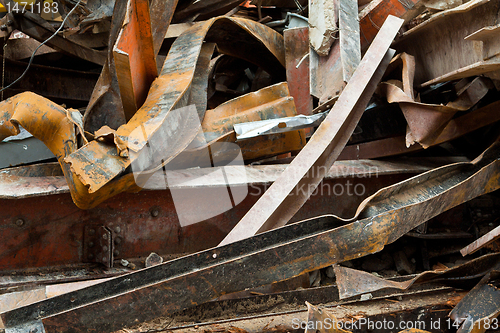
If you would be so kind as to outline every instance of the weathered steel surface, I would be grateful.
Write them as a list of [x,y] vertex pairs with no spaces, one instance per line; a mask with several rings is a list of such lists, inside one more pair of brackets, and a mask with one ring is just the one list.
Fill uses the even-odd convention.
[[[431,146],[450,141],[485,126],[490,125],[500,120],[500,102],[497,101],[467,114],[451,120],[445,127],[439,136],[433,142]],[[406,136],[397,137],[385,139],[364,143],[352,145],[345,147],[339,157],[339,160],[368,159],[396,155],[416,151],[423,148],[419,145],[414,145],[410,147],[406,147]]]
[[340,153],[354,130],[387,66],[394,53],[388,49],[391,42],[404,21],[390,15],[370,48],[366,53],[357,71],[326,118],[318,128],[306,146],[290,164],[281,177],[277,180],[228,235],[220,245],[224,245],[276,227],[285,225],[301,207],[319,183]]
[[467,280],[477,282],[478,277],[488,274],[492,270],[500,268],[500,254],[490,254],[470,261],[464,264],[442,271],[429,271],[421,273],[409,280],[399,282],[383,279],[366,272],[340,266],[335,266],[334,269],[339,290],[340,299],[344,299],[350,297],[388,288],[393,288],[405,290],[416,284],[423,283],[435,280],[455,282],[459,279],[460,283],[465,283]]
[[113,46],[113,54],[122,103],[126,121],[130,120],[135,113],[142,105],[146,99],[151,84],[157,77],[157,72],[156,55],[154,51],[152,32],[152,23],[157,23],[151,21],[149,5],[147,0],[127,0],[127,11],[123,25],[116,42]]
[[[150,183],[158,186],[138,193],[122,193],[90,210],[79,210],[72,202],[68,187],[60,169],[42,165],[9,169],[0,174],[0,204],[2,208],[0,253],[0,271],[83,263],[84,227],[106,227],[113,231],[118,225],[121,229],[121,235],[115,234],[120,240],[113,246],[119,253],[114,255],[115,259],[144,257],[153,252],[163,255],[190,253],[216,246],[236,223],[285,169],[287,165],[254,166],[245,168],[246,181],[241,181],[237,168],[223,167],[230,182],[206,177],[219,169],[214,168],[168,171],[168,178],[181,184],[172,188],[187,198],[194,196],[202,189],[234,187],[240,186],[248,188],[248,196],[239,204],[229,211],[192,225],[181,227],[170,189],[165,189],[165,178],[153,176]],[[332,212],[340,216],[352,216],[362,200],[379,189],[420,173],[453,161],[436,162],[419,160],[412,163],[370,161],[338,162],[332,167],[320,186],[320,190],[312,196],[295,216],[293,222]],[[213,196],[207,204],[191,207],[192,214],[207,212],[219,203]],[[182,180],[187,178],[194,180],[183,186]],[[349,191],[358,195],[343,195]]]
[[340,56],[342,64],[343,76],[343,81],[348,82],[354,73],[361,60],[360,35],[360,28],[358,14],[358,4],[356,0],[339,0],[339,32],[340,52]]
[[[236,142],[236,136],[233,126],[237,123],[248,122],[294,116],[296,112],[294,101],[289,94],[287,83],[280,83],[233,99],[220,105],[214,109],[205,111],[201,127],[201,131],[191,144],[189,148],[181,153],[166,165],[168,169],[180,169],[199,166],[204,167],[203,162],[209,149],[218,143],[225,142]],[[291,151],[298,151],[303,148],[306,142],[303,130],[296,130],[290,133],[284,133],[271,135],[264,138],[238,142],[244,160],[254,160],[260,158],[268,157]],[[229,158],[234,154],[223,149],[218,152],[217,158],[219,162],[226,160],[222,155],[227,153]],[[199,109],[205,109],[198,102]],[[210,152],[214,157],[215,150]]]
[[291,96],[293,97],[297,109],[297,113],[301,114],[310,115],[312,111],[313,102],[309,87],[309,46],[308,42],[309,40],[308,27],[299,28],[287,29],[283,31],[285,46],[286,72],[287,80]]
[[[28,11],[24,11],[24,13],[15,16],[15,25],[18,30],[20,30],[31,37],[41,42],[42,42],[49,38],[55,30],[54,28],[39,16]],[[64,53],[72,55],[100,65],[104,65],[106,58],[106,53],[103,51],[98,51],[75,43],[60,36],[56,36],[46,43],[47,45]],[[6,0],[13,4],[13,0]]]
[[461,325],[456,333],[481,333],[491,329],[498,330],[498,320],[496,319],[500,314],[500,290],[498,282],[500,275],[500,271],[497,266],[497,269],[493,270],[484,277],[456,306],[450,313],[449,316],[454,322]]
[[56,104],[40,96],[29,92],[25,92],[17,95],[0,104],[0,109],[6,108],[7,112],[11,115],[10,119],[10,123],[16,127],[20,125],[37,138],[43,142],[56,157],[62,169],[69,187],[73,200],[77,206],[86,207],[94,206],[103,201],[112,195],[129,189],[140,190],[135,184],[133,179],[133,175],[127,175],[108,184],[95,193],[89,193],[88,190],[71,170],[69,164],[63,162],[65,157],[73,152],[77,149],[75,122],[71,118],[71,109],[67,110]]
[[468,110],[483,98],[489,90],[483,78],[476,78],[457,93],[459,98],[444,105],[430,104],[421,103],[415,100],[413,89],[413,84],[415,72],[415,61],[414,57],[405,53],[401,53],[392,63],[402,62],[402,81],[392,80],[381,85],[381,93],[385,94],[389,103],[398,103],[408,123],[408,128],[406,138],[406,142],[407,148],[417,142],[427,149],[441,133],[446,125],[456,112]]
[[[248,20],[219,17],[195,25],[189,30],[176,39],[166,60],[160,76],[153,83],[146,101],[129,122],[119,128],[114,136],[116,146],[96,141],[91,142],[67,158],[67,162],[71,164],[74,171],[91,192],[96,191],[120,174],[137,158],[154,160],[146,146],[150,142],[170,141],[169,147],[155,147],[169,151],[155,151],[156,158],[171,159],[180,153],[197,135],[199,128],[189,128],[193,122],[187,117],[180,117],[180,112],[170,112],[191,104],[190,93],[193,88],[192,84],[195,74],[195,69],[204,40],[216,41],[220,52],[258,62],[271,73],[276,72],[283,72],[284,60],[283,38],[279,34],[263,25]],[[89,165],[100,165],[99,173],[89,172]],[[145,170],[156,167],[158,165],[144,165]],[[128,150],[133,152],[134,157],[127,158]]]
[[121,99],[113,53],[113,47],[116,42],[125,18],[127,10],[127,1],[116,1],[113,10],[108,42],[107,57],[100,75],[92,93],[90,100],[85,112],[84,119],[84,129],[92,134],[105,125],[115,129],[126,123],[125,116]]
[[[4,91],[5,98],[8,98],[25,91],[30,91],[39,94],[56,102],[73,103],[87,103],[90,98],[94,86],[98,78],[98,74],[95,73],[64,69],[42,65],[32,64],[31,66],[32,70],[28,71],[24,78],[23,78],[11,88]],[[6,59],[6,66],[8,69],[5,73],[5,84],[6,86],[15,80],[23,73],[26,68],[26,62],[14,61]]]
[[478,239],[472,243],[460,250],[461,254],[464,256],[475,253],[477,251],[487,245],[490,244],[499,238],[500,238],[500,226],[497,227]]
[[[486,26],[497,25],[499,17],[498,8],[499,0],[486,1],[482,0],[474,0],[452,9],[440,12],[435,15],[428,20],[405,32],[397,42],[395,47],[398,52],[405,52],[415,57],[416,66],[419,70],[415,73],[415,85],[426,85],[480,74],[481,66],[483,71],[488,71],[498,68],[498,59],[493,59],[483,62],[483,51],[481,47],[475,47],[474,41],[464,40],[467,36]],[[474,68],[475,65],[480,72],[461,72],[460,69]],[[494,68],[483,68],[489,66]],[[456,74],[452,76],[447,73]]]
[[338,223],[348,222],[332,216],[326,216],[297,223],[228,245],[204,251],[106,281],[99,284],[0,314],[0,328],[14,328],[37,321],[42,322],[47,332],[55,332],[63,329],[78,332],[98,331],[109,332],[205,302],[220,295],[287,279],[331,264],[353,259],[382,250],[386,244],[392,243],[407,232],[438,214],[473,198],[500,188],[500,144],[496,143],[471,163],[458,163],[436,169],[379,191],[361,204],[351,223],[338,227]]
[[[340,93],[343,88],[343,73],[340,55],[340,43],[334,43],[328,56],[323,57],[319,57],[312,52],[310,56],[311,70],[311,94],[319,99],[321,104],[326,102]],[[360,35],[361,37],[360,43],[362,52],[366,50],[372,42],[386,19],[390,15],[398,17],[402,17],[416,5],[420,0],[399,1],[397,0],[373,0],[359,14]]]

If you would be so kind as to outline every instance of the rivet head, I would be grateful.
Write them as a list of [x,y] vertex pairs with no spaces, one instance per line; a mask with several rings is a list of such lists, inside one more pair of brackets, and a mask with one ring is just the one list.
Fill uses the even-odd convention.
[[88,243],[89,248],[90,247],[93,247],[95,245],[94,242],[93,243],[92,241]]
[[113,252],[114,256],[119,256],[120,252],[117,250],[116,250]]
[[159,215],[159,210],[156,208],[151,210],[151,215],[154,217],[158,217]]
[[25,223],[23,219],[17,219],[15,223],[16,225],[20,227],[24,225]]
[[121,244],[122,240],[120,237],[116,237],[118,238],[115,238],[114,243],[118,245],[119,244]]
[[105,253],[106,252],[108,251],[108,247],[107,246],[103,246],[102,249]]
[[115,227],[115,232],[118,233],[122,232],[121,231],[121,228],[118,226]]
[[103,234],[102,237],[105,241],[106,240],[108,239],[108,235],[107,234]]

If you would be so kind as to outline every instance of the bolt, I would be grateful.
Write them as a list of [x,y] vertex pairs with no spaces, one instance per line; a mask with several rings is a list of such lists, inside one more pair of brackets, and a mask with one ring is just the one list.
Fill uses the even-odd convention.
[[117,250],[116,250],[113,252],[114,256],[117,256],[115,257],[119,256],[120,252]]
[[93,247],[95,245],[94,242],[93,243],[92,241],[88,243],[89,248],[90,247]]
[[158,217],[159,215],[159,211],[156,207],[155,209],[151,210],[151,215],[154,217]]
[[121,228],[118,226],[116,226],[115,229],[116,233],[120,233],[121,232]]
[[89,235],[94,235],[95,233],[95,229],[91,229],[87,232],[89,232]]
[[105,264],[108,260],[105,256],[102,260]]
[[121,244],[122,240],[120,237],[116,237],[118,238],[115,238],[114,243],[117,245]]
[[105,241],[106,240],[108,239],[108,235],[107,234],[103,234],[102,237]]
[[106,252],[108,251],[108,247],[107,246],[103,246],[102,249],[105,253]]
[[24,224],[25,223],[23,219],[17,219],[15,223],[18,227],[22,227]]

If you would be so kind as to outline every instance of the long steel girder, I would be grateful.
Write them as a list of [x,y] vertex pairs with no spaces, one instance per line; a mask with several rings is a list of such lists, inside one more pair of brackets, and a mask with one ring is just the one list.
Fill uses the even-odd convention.
[[236,226],[220,244],[225,245],[273,228],[285,225],[310,196],[339,155],[347,143],[364,111],[393,55],[394,51],[389,48],[392,41],[401,27],[403,20],[390,15],[380,30],[348,84],[331,111],[315,132],[307,144],[294,159],[282,175],[268,190],[240,221]]
[[205,302],[220,295],[291,278],[310,271],[336,263],[361,257],[379,251],[412,229],[442,212],[481,195],[500,188],[500,143],[495,143],[473,162],[451,164],[425,173],[389,187],[382,189],[362,203],[351,223],[336,227],[341,222],[350,222],[330,215],[303,221],[225,246],[214,248],[106,281],[102,283],[0,314],[0,328],[7,328],[7,332],[28,332],[30,327],[43,327],[47,333],[63,330],[77,332],[109,332],[139,323]]

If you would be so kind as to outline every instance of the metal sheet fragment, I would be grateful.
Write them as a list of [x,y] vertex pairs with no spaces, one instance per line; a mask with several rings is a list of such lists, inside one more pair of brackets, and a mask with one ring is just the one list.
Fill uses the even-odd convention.
[[[477,110],[451,120],[445,127],[439,136],[433,142],[431,146],[450,141],[478,129],[494,123],[500,120],[500,102],[496,101]],[[414,145],[408,148],[406,145],[406,136],[401,136],[392,138],[384,139],[370,142],[352,145],[345,147],[338,160],[366,159],[397,155],[422,149],[421,145]]]
[[135,184],[132,175],[126,175],[121,178],[109,183],[98,191],[94,193],[90,194],[86,186],[82,184],[76,175],[70,170],[70,166],[63,161],[66,156],[77,150],[76,133],[75,126],[73,117],[68,116],[68,111],[56,104],[42,97],[32,93],[26,92],[17,95],[6,101],[0,103],[0,110],[4,105],[13,107],[10,121],[16,128],[20,125],[35,137],[43,142],[56,157],[62,169],[70,190],[73,200],[77,206],[83,209],[93,207],[113,195],[126,190],[131,190],[136,191],[141,190]]
[[398,282],[377,277],[372,274],[362,271],[336,265],[334,269],[336,277],[336,281],[339,288],[339,293],[340,299],[343,299],[387,288],[393,288],[405,290],[416,284],[428,282],[435,280],[442,281],[460,279],[462,283],[468,279],[473,281],[480,276],[488,274],[491,270],[500,268],[500,254],[490,254],[470,261],[464,264],[440,271],[429,271],[421,273],[409,280]]
[[457,99],[444,105],[427,104],[418,102],[414,96],[413,87],[413,83],[415,71],[415,61],[414,57],[405,53],[401,53],[392,63],[394,64],[396,60],[402,62],[403,69],[402,72],[403,82],[393,80],[382,83],[380,89],[382,94],[385,94],[389,103],[398,103],[408,123],[408,127],[406,139],[406,144],[408,148],[415,143],[421,144],[424,148],[428,148],[441,133],[444,128],[457,111],[465,111],[469,109],[485,96],[488,91],[487,84],[483,83],[484,78],[476,78],[462,90]]
[[47,332],[57,332],[62,326],[77,333],[97,329],[101,332],[110,332],[205,302],[224,293],[228,293],[280,281],[336,263],[361,257],[380,250],[420,224],[447,210],[473,198],[500,188],[500,145],[496,143],[471,163],[457,163],[436,169],[383,189],[364,201],[351,223],[337,227],[343,220],[333,216],[325,216],[300,222],[225,246],[203,251],[106,281],[95,285],[0,314],[4,327],[13,327],[41,319]]
[[358,2],[355,0],[339,0],[339,31],[340,53],[340,57],[342,62],[343,78],[343,82],[348,82],[355,71],[361,60],[360,34],[360,30],[358,14]]
[[389,49],[390,44],[404,21],[390,15],[366,54],[356,72],[329,114],[316,131],[308,143],[291,163],[280,178],[274,183],[220,244],[224,245],[276,227],[285,225],[309,197],[343,149],[370,99],[393,54]]

